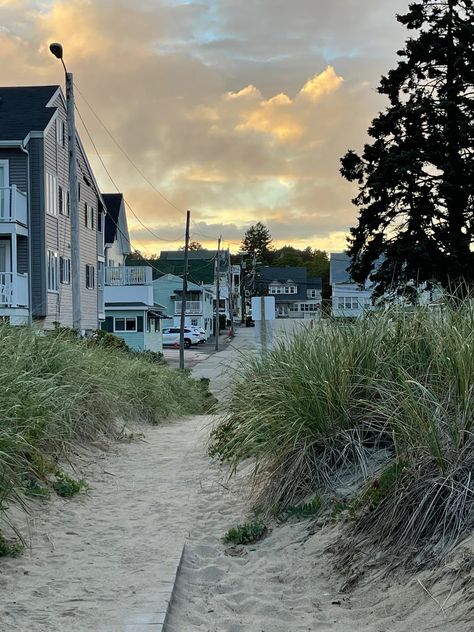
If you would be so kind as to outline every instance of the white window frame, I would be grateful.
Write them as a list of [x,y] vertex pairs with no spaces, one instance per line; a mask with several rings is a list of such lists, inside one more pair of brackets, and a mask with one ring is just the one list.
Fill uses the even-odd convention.
[[[86,264],[86,289],[93,290],[95,289],[95,267],[89,264]],[[92,273],[92,277],[91,276]],[[91,281],[92,278],[92,282]]]
[[58,252],[47,248],[46,254],[47,274],[47,286],[48,292],[59,292],[59,259]]
[[93,230],[95,226],[94,217],[95,214],[93,206],[91,205],[86,202],[85,205],[85,224],[86,228]]
[[71,284],[71,259],[67,257],[61,256],[59,257],[60,264],[59,268],[60,276],[60,284]]
[[58,180],[57,175],[50,172],[46,172],[45,177],[45,201],[46,213],[51,214],[49,215],[57,216],[58,212]]
[[66,125],[65,123],[62,119],[58,118],[56,120],[56,141],[59,146],[64,147],[66,146]]
[[[70,203],[69,190],[62,186],[58,185],[58,205],[60,214],[66,217],[70,217]],[[61,191],[61,200],[59,200],[60,196],[59,191]]]
[[191,318],[191,326],[196,326],[197,328],[198,324],[198,319],[196,318]]
[[[113,328],[114,333],[122,333],[120,334],[129,333],[136,333],[138,332],[137,325],[137,317],[130,317],[123,316],[119,317],[114,317]],[[117,329],[116,326],[116,321],[119,320],[123,320],[124,322],[124,329]],[[134,329],[127,329],[127,321],[134,321]]]

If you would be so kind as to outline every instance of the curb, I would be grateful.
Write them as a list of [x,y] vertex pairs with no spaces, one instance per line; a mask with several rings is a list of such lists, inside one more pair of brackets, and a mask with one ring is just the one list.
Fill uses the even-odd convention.
[[[174,577],[172,590],[171,591],[167,605],[164,620],[161,627],[161,632],[166,632],[167,625],[169,617],[170,609],[175,593],[177,580],[181,567],[185,551],[185,542],[183,545],[181,553]],[[160,628],[157,629],[160,630]]]

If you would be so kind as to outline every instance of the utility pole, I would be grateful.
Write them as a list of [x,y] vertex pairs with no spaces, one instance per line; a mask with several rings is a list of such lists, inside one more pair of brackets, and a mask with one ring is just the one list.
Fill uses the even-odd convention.
[[230,257],[230,253],[228,250],[229,279],[229,305],[231,328],[231,336],[234,336],[234,322],[233,307],[234,303],[233,298],[233,275],[231,261]]
[[184,266],[183,283],[180,322],[180,333],[179,356],[179,365],[180,369],[184,369],[184,336],[185,320],[188,279],[188,263],[189,241],[190,211],[187,209],[186,216],[185,243],[184,256]]
[[219,319],[220,289],[220,255],[221,237],[219,237],[218,242],[218,246],[215,265],[216,291],[216,305],[215,338],[215,348],[217,352],[219,348],[219,341],[220,323]]
[[74,87],[73,74],[68,72],[63,59],[63,49],[60,43],[52,43],[49,48],[52,54],[60,60],[65,71],[68,138],[69,168],[69,185],[71,228],[71,264],[73,329],[81,336],[83,332],[81,302],[81,273],[80,250],[80,229],[79,212],[76,137],[74,103]]

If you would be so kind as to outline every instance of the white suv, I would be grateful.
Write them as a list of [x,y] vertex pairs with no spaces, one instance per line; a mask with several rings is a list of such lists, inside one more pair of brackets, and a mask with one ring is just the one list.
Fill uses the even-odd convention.
[[[163,329],[163,345],[167,346],[179,344],[180,338],[180,328],[176,327],[172,327]],[[192,345],[197,345],[200,341],[200,337],[198,333],[187,327],[184,330],[184,348],[188,348]]]
[[200,339],[200,343],[203,344],[207,341],[208,336],[206,332],[202,327],[192,325],[188,327],[193,331],[194,331],[199,335]]

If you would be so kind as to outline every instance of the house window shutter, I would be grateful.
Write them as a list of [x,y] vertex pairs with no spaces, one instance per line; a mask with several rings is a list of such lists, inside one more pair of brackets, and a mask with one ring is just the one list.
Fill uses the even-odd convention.
[[143,316],[138,316],[137,319],[137,331],[139,332],[143,332],[144,324],[144,320]]
[[105,322],[102,323],[102,326],[105,331],[109,333],[112,333],[113,331],[113,317],[109,316],[108,315],[105,319]]

